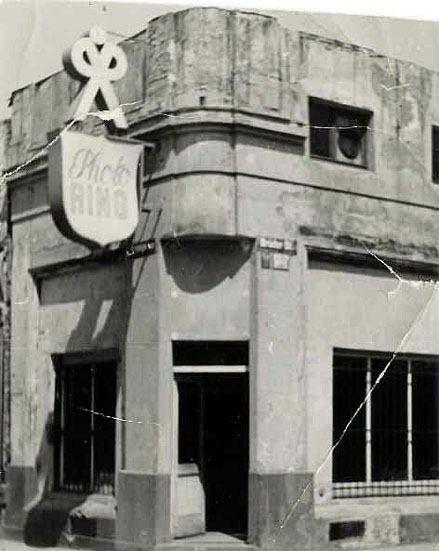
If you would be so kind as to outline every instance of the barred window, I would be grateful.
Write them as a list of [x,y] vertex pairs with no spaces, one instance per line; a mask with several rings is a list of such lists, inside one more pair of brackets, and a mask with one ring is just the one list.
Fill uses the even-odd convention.
[[55,420],[57,432],[55,459],[56,481],[57,489],[74,492],[110,494],[114,494],[115,450],[116,365],[111,362],[59,365],[57,371]]
[[349,421],[391,359],[390,355],[359,355],[346,352],[334,354],[333,364],[333,443],[340,441],[333,453],[333,497],[357,497],[361,496],[439,494],[439,361],[420,358],[399,358],[392,361],[384,376],[374,389],[369,399],[344,433]]

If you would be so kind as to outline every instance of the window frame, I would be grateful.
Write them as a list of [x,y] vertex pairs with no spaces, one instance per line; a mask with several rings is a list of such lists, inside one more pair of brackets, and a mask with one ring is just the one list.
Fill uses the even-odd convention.
[[[329,162],[369,171],[373,170],[373,142],[370,136],[373,120],[373,112],[367,109],[340,103],[313,96],[308,96],[308,103],[309,139],[309,154],[311,159]],[[364,119],[364,124],[357,125],[366,127],[362,139],[362,154],[365,162],[361,163],[350,162],[346,160],[337,159],[335,151],[328,156],[316,153],[312,151],[312,140],[313,142],[312,132],[313,126],[319,126],[313,123],[312,116],[312,108],[314,107],[326,109],[330,115],[330,119],[335,120],[337,116],[356,116]],[[328,133],[330,142],[329,147],[334,149],[334,143],[332,143],[335,139],[330,137],[331,133],[335,133],[336,126],[334,122],[334,126],[328,125]]]
[[[116,416],[118,398],[119,376],[119,356],[114,350],[102,351],[90,355],[81,353],[77,354],[53,355],[53,361],[55,372],[55,384],[54,427],[55,431],[53,461],[54,476],[53,489],[58,492],[89,494],[96,493],[111,495],[115,495],[115,483],[117,455],[116,450],[117,435]],[[73,369],[87,369],[92,371],[90,388],[91,392],[90,419],[90,448],[89,483],[87,488],[68,488],[64,480],[65,473],[64,464],[65,423],[66,417],[65,388],[68,370]],[[105,491],[96,488],[96,464],[95,460],[96,456],[95,415],[91,412],[95,411],[96,395],[96,376],[94,372],[98,369],[111,369],[115,386],[114,391],[114,412],[112,416],[114,428],[113,456],[114,472],[112,472],[112,482],[108,483]]]
[[[407,467],[407,473],[405,478],[400,480],[373,480],[372,469],[373,456],[372,458],[373,441],[372,422],[373,392],[370,397],[363,405],[365,412],[364,420],[365,458],[365,480],[349,481],[334,481],[334,473],[338,468],[334,465],[336,449],[332,453],[332,495],[334,499],[341,498],[377,497],[420,495],[439,495],[439,475],[435,478],[420,478],[414,476],[414,438],[415,432],[413,424],[414,410],[413,398],[414,394],[413,385],[413,364],[417,362],[428,364],[437,364],[435,370],[439,381],[439,357],[430,355],[404,354],[393,357],[393,353],[375,352],[369,352],[354,350],[334,349],[332,361],[333,386],[336,369],[335,364],[335,358],[344,356],[357,359],[361,358],[367,360],[364,396],[364,400],[374,385],[372,378],[373,374],[372,361],[377,360],[405,362],[406,390],[406,421],[407,425],[405,431],[406,439],[405,448]],[[333,400],[332,405],[332,445],[336,445],[340,437],[335,438],[334,399],[334,385],[332,391]],[[434,431],[439,434],[439,424]],[[437,403],[439,412],[439,399]]]

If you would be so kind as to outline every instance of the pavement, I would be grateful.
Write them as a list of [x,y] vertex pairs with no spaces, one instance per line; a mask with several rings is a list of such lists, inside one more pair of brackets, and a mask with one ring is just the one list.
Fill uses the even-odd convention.
[[0,551],[37,551],[35,550],[42,551],[68,551],[68,548],[58,547],[43,547],[45,548],[38,547],[34,547],[28,546],[22,542],[13,540],[1,539],[0,542]]
[[[0,539],[0,551],[72,551],[72,549],[85,549],[77,546],[67,547],[35,547],[29,546],[20,541],[3,539]],[[417,544],[412,544],[383,547],[369,547],[367,551],[439,551],[439,543],[419,543]],[[363,547],[359,547],[353,545],[345,548],[346,550],[353,551],[366,549]]]

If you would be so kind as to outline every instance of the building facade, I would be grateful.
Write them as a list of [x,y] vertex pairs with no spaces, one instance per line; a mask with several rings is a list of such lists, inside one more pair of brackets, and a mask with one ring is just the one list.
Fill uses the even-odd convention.
[[[141,220],[131,241],[92,251],[63,237],[53,223],[47,196],[47,146],[65,126],[79,85],[63,72],[13,93],[11,131],[7,152],[8,177],[12,230],[11,462],[7,472],[9,497],[3,529],[23,533],[26,540],[71,541],[140,549],[210,546],[209,533],[233,547],[247,544],[263,549],[340,549],[356,541],[363,546],[438,539],[439,473],[439,316],[437,290],[439,248],[437,239],[439,159],[439,81],[437,73],[354,46],[282,28],[274,18],[252,13],[198,7],[151,20],[146,30],[121,44],[128,56],[128,74],[115,86],[130,127],[123,135],[154,144],[145,154],[140,203]],[[92,115],[74,127],[85,134],[105,134],[104,122]]]
[[2,178],[3,170],[6,165],[6,149],[10,136],[10,120],[1,120],[0,125],[0,180],[1,184],[0,189],[0,506],[3,514],[5,503],[5,486],[6,470],[10,460],[10,338],[10,281],[11,259],[11,244],[9,210],[9,201],[6,183]]

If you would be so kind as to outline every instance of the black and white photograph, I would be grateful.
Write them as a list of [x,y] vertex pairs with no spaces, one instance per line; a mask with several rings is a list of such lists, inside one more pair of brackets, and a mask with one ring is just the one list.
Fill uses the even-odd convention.
[[439,14],[366,12],[303,6],[200,4],[85,1],[0,1],[0,551],[357,551],[437,551],[439,547]]

